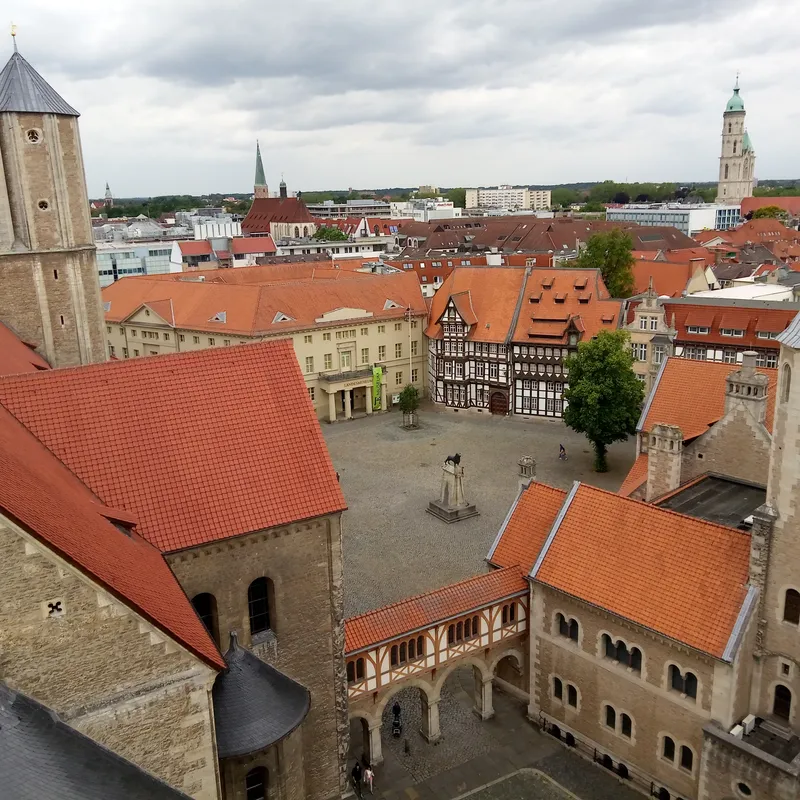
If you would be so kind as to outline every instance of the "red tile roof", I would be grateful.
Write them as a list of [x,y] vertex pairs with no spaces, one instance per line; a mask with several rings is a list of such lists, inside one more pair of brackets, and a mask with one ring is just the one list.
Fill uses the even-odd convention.
[[[528,343],[567,344],[570,324],[583,334],[581,339],[585,341],[595,336],[602,330],[613,330],[617,328],[621,306],[620,301],[611,299],[598,270],[550,268],[532,269],[523,289],[523,296],[517,321],[512,337],[513,342]],[[532,298],[538,298],[537,302],[531,302]]]
[[487,605],[504,598],[527,592],[527,585],[519,566],[512,566],[468,579],[425,594],[418,595],[355,617],[348,618],[345,622],[345,652],[349,654],[427,627],[434,624]]
[[743,199],[741,205],[741,214],[744,216],[758,209],[770,206],[777,206],[787,211],[794,216],[800,215],[800,197],[794,196],[789,197],[748,197]]
[[[704,345],[720,349],[733,346],[746,346],[779,351],[779,343],[775,340],[757,338],[757,332],[782,332],[791,322],[797,313],[796,309],[749,307],[737,305],[733,302],[729,305],[715,305],[681,304],[665,302],[664,307],[667,320],[671,322],[674,313],[677,342]],[[745,331],[744,337],[721,336],[720,328],[731,328]],[[710,327],[709,334],[688,333],[687,326]]]
[[303,202],[298,198],[255,198],[248,213],[242,223],[242,231],[246,233],[269,233],[271,223],[311,223],[317,225],[323,224],[322,220],[317,219],[312,216]]
[[140,534],[165,552],[177,550],[343,510],[346,506],[289,339],[255,344],[115,362],[0,379],[0,402],[107,504],[136,515]]
[[[103,586],[114,596],[210,665],[222,670],[226,664],[159,551],[136,535],[129,536],[117,529],[104,515],[113,513],[99,502],[81,481],[7,411],[0,405],[0,509],[35,538]],[[68,374],[74,370],[62,370],[41,374],[46,377]],[[44,397],[37,413],[43,416],[49,412]],[[71,397],[70,403],[79,402],[82,392],[76,391]]]
[[[648,432],[658,423],[679,426],[686,441],[704,433],[724,415],[726,377],[740,368],[736,365],[671,357],[666,361],[646,407],[646,415],[638,430]],[[774,368],[757,368],[758,372],[765,374],[769,379],[765,428],[772,430],[778,373]]]
[[197,282],[235,284],[262,284],[306,279],[317,280],[327,280],[363,276],[373,274],[356,272],[363,266],[360,258],[341,262],[328,260],[322,261],[275,262],[244,267],[228,268],[192,269],[183,272],[158,274],[143,276],[132,276],[121,280],[131,280],[138,279],[185,282]]
[[747,591],[750,548],[750,534],[666,510],[579,483],[533,579],[717,658],[722,658],[741,611]]
[[470,330],[468,337],[471,340],[500,343],[505,341],[510,332],[518,299],[525,280],[525,269],[514,267],[460,267],[451,272],[434,296],[431,309],[430,322],[426,334],[430,339],[442,336],[439,321],[451,296],[468,294],[477,322]]
[[253,254],[264,254],[275,253],[277,249],[271,236],[259,236],[257,237],[249,237],[235,238],[231,239],[231,251],[234,255]]
[[637,457],[629,472],[623,482],[618,492],[621,496],[627,497],[646,482],[648,470],[648,453],[640,453]]
[[487,557],[488,561],[495,566],[506,567],[519,564],[525,575],[529,573],[546,539],[554,521],[567,496],[567,492],[541,483],[533,482],[523,491],[513,507],[508,521],[499,533],[496,541]]
[[681,297],[695,269],[695,265],[659,261],[637,260],[632,269],[635,285],[635,293],[639,294],[647,291],[651,278],[653,283],[653,288],[659,296]]
[[213,251],[210,242],[206,240],[199,240],[195,241],[184,241],[178,242],[181,253],[184,256],[190,256],[213,255]]
[[49,370],[50,367],[46,360],[35,351],[33,346],[22,341],[8,328],[0,322],[0,375],[5,375],[43,370]]
[[[145,302],[170,300],[176,327],[221,335],[250,336],[290,333],[297,330],[314,328],[325,314],[342,309],[366,310],[370,315],[369,320],[402,318],[409,306],[420,317],[427,312],[418,282],[414,275],[401,273],[386,275],[375,274],[354,276],[346,272],[340,280],[294,280],[254,284],[236,284],[212,282],[151,280],[147,277],[124,278],[103,289],[103,300],[111,305],[105,316],[108,322],[119,323],[125,321]],[[326,324],[347,324],[347,320],[339,318]],[[224,321],[214,321],[220,312],[225,312]],[[367,318],[357,315],[351,319],[355,322]],[[393,305],[386,309],[387,300]]]
[[701,260],[708,266],[713,266],[715,262],[715,256],[710,250],[704,247],[689,247],[664,251],[663,255],[667,262],[684,263]]

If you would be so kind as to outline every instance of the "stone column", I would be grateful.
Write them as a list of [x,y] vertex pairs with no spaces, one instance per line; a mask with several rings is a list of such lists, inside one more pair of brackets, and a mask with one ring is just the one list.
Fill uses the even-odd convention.
[[336,420],[336,392],[332,392],[328,394],[329,416],[329,422],[334,423]]
[[437,741],[441,735],[439,720],[439,700],[429,701],[427,696],[423,695],[422,700],[422,722],[421,733],[426,740],[430,743]]
[[373,768],[383,762],[382,752],[381,731],[381,722],[380,721],[370,726],[367,733],[368,741],[365,750],[369,762]]
[[366,398],[366,414],[371,415],[373,411],[372,404],[372,386],[368,384],[365,388]]
[[386,386],[385,382],[381,382],[381,411],[384,412],[387,410],[387,395]]
[[475,704],[472,711],[481,719],[486,720],[494,717],[493,700],[493,687],[492,678],[484,679],[482,675],[476,669],[475,678]]
[[352,417],[352,410],[351,397],[350,390],[343,390],[345,406],[345,419],[350,420]]

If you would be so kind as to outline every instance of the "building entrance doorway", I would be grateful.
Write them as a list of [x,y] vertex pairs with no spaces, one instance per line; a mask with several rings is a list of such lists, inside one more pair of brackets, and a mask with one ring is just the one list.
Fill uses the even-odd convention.
[[785,686],[778,684],[775,688],[773,711],[775,716],[786,720],[790,719],[791,711],[792,695],[790,690]]
[[508,411],[508,400],[502,392],[493,392],[490,397],[490,413],[498,415],[505,415]]

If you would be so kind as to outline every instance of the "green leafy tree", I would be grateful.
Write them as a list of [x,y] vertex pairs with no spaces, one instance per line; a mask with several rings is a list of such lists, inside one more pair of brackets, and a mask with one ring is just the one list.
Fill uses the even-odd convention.
[[635,289],[635,285],[632,270],[635,263],[632,253],[633,243],[630,235],[620,229],[613,229],[607,232],[599,232],[590,237],[585,248],[576,259],[575,265],[582,268],[599,269],[608,290],[613,298],[629,298]]
[[643,385],[637,378],[632,368],[634,359],[629,346],[629,335],[625,330],[601,331],[596,338],[579,344],[577,352],[565,361],[565,365],[569,371],[569,387],[563,395],[568,404],[563,414],[564,422],[575,431],[586,435],[595,450],[595,471],[607,472],[607,447],[614,442],[626,440],[628,436],[634,434],[644,395]]
[[411,384],[407,384],[399,395],[399,405],[400,409],[403,414],[412,414],[418,410],[420,401],[418,389]]
[[767,218],[783,218],[787,216],[787,212],[779,206],[771,205],[754,210],[752,214],[752,219]]
[[446,194],[447,199],[453,202],[454,206],[460,208],[465,208],[466,188],[454,188],[449,190]]
[[312,238],[318,241],[347,241],[349,237],[347,234],[335,227],[327,226],[322,225],[315,233]]
[[580,211],[584,213],[598,213],[606,211],[606,206],[599,202],[590,201],[581,206]]
[[566,188],[556,188],[551,191],[551,203],[552,207],[562,207],[567,208],[571,205],[579,202],[580,197],[577,191]]

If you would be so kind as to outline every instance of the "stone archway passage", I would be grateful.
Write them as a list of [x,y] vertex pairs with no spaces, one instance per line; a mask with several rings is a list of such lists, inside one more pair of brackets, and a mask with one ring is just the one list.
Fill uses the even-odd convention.
[[508,401],[506,396],[501,392],[497,391],[490,394],[490,413],[497,415],[505,415],[508,411]]

